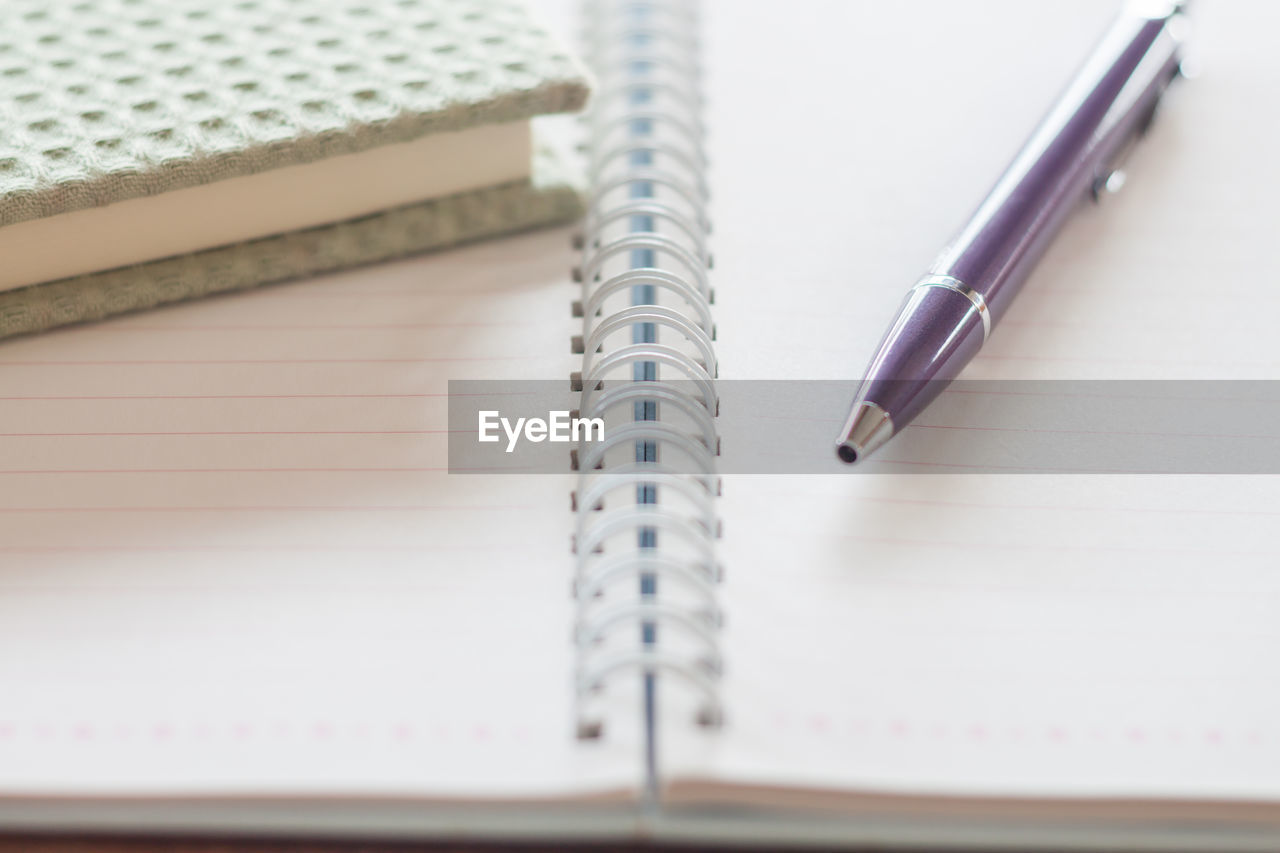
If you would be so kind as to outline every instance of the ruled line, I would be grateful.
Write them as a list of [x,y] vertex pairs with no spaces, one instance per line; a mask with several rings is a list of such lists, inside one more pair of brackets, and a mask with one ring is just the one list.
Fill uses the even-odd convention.
[[1273,441],[1280,440],[1280,435],[1219,433],[1183,433],[1148,431],[1064,429],[1051,428],[1023,427],[969,426],[962,425],[911,423],[903,432],[913,429],[1037,434],[1056,435],[1122,436],[1135,437],[1236,439],[1267,440]]
[[224,331],[312,331],[381,330],[414,330],[482,328],[525,328],[536,325],[527,321],[482,321],[472,322],[459,321],[453,322],[401,323],[346,323],[324,324],[238,324],[146,325],[104,324],[87,330],[94,333],[131,333],[139,331],[153,332]]
[[[1086,392],[1014,390],[967,387],[963,379],[958,385],[954,384],[942,390],[939,395],[1009,396],[1074,399],[1096,399],[1126,401],[1187,401],[1203,403],[1275,403],[1280,398],[1199,396],[1170,394],[1107,394]],[[1031,385],[1040,384],[1059,384],[1067,386],[1085,383],[1113,382],[1118,385],[1135,384],[1147,385],[1159,383],[1172,385],[1181,383],[1206,384],[1212,381],[1218,388],[1234,382],[1249,385],[1261,382],[1269,383],[1275,380],[1234,379],[1230,380],[1186,380],[1180,379],[1158,380],[1133,379],[1089,380],[1072,379],[1054,380],[995,380],[1005,384],[1018,383]]]
[[224,474],[267,473],[276,474],[327,473],[463,473],[506,472],[530,470],[530,466],[453,468],[446,466],[432,467],[299,467],[295,468],[281,467],[209,468],[123,468],[115,469],[81,468],[55,469],[51,468],[35,469],[0,469],[0,475],[68,475],[91,474]]
[[[208,553],[332,553],[429,553],[444,550],[434,545],[368,545],[309,544],[305,545],[239,545],[235,546],[193,545],[122,545],[118,546],[102,545],[90,545],[0,546],[0,553]],[[476,550],[490,551],[493,547],[487,546]]]
[[537,509],[535,505],[245,505],[225,506],[210,505],[206,506],[74,506],[66,507],[44,506],[32,506],[0,507],[0,514],[43,514],[108,513],[112,514],[151,513],[269,513],[273,512],[288,513],[316,512],[321,513],[367,513],[394,512],[422,513],[439,512],[511,512]]
[[350,393],[310,394],[169,394],[107,395],[34,395],[0,396],[0,401],[98,401],[121,400],[133,401],[148,400],[242,400],[270,399],[286,400],[309,399],[408,399],[531,396],[537,392],[531,391],[456,393],[441,392],[433,393]]
[[[873,497],[853,495],[840,495],[839,499],[874,504],[943,507],[977,511],[996,510],[1008,511],[1017,510],[1048,512],[1071,512],[1152,514],[1156,515],[1175,514],[1217,516],[1244,516],[1279,517],[1280,510],[1218,510],[1194,508],[1179,508],[1069,505],[988,503],[973,501],[950,501],[934,499],[924,499]],[[832,499],[830,495],[816,495],[811,492],[771,492],[777,499],[785,498],[789,501],[801,501],[810,500],[824,505]]]
[[0,433],[0,438],[74,438],[97,437],[217,437],[240,436],[319,436],[323,435],[342,436],[373,435],[421,435],[472,434],[475,430],[420,429],[413,430],[274,430],[214,431],[146,431],[124,432],[56,432]]
[[1082,363],[1108,365],[1138,365],[1204,367],[1280,367],[1280,361],[1214,361],[1206,359],[1163,359],[1069,356],[1013,355],[1005,355],[979,352],[972,360],[1011,362]]
[[[1068,545],[1053,543],[1013,543],[992,541],[989,537],[979,541],[972,542],[950,539],[946,540],[936,539],[924,540],[851,534],[835,534],[833,538],[848,541],[908,548],[957,549],[976,551],[996,550],[1026,552],[1160,554],[1193,555],[1219,557],[1271,557],[1280,556],[1280,550],[1233,550],[1212,546],[1201,549],[1189,548],[1116,546],[1106,545]],[[789,535],[794,535],[794,531],[788,531]]]
[[1139,469],[1092,468],[1073,468],[976,463],[940,462],[879,458],[874,459],[877,464],[941,468],[954,468],[979,471],[1009,471],[1029,473],[1058,474],[1122,474],[1131,475],[1168,473],[1157,471],[1147,471]]
[[480,287],[469,287],[449,289],[428,289],[369,290],[320,292],[309,289],[305,290],[286,291],[276,288],[258,290],[242,295],[262,301],[274,300],[301,301],[311,299],[325,299],[330,298],[367,300],[372,298],[393,297],[418,297],[422,298],[445,297],[452,299],[473,294],[508,294],[533,292],[529,282],[525,281],[515,286],[490,288]]
[[[1157,470],[1097,468],[1073,468],[1063,467],[1006,465],[989,463],[936,462],[886,458],[877,455],[864,464],[877,466],[892,465],[961,469],[981,473],[1000,471],[1045,474],[1085,475],[1120,474],[1135,475],[1152,474],[1168,475],[1172,472]],[[754,458],[784,462],[811,463],[820,458],[826,462],[833,462],[834,457],[824,450],[811,449],[806,452],[759,450],[754,451]]]
[[304,358],[282,359],[175,359],[79,360],[0,360],[0,367],[90,366],[135,366],[252,365],[337,364],[384,364],[459,363],[478,363],[520,361],[527,361],[529,356],[521,355],[506,356],[442,357],[382,358]]

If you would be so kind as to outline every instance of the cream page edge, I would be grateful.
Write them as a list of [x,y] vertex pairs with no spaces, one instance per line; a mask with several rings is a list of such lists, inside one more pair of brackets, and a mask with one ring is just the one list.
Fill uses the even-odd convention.
[[84,210],[80,210],[0,228],[0,292],[342,221],[400,206],[530,178],[532,146],[529,122],[521,121],[431,135],[411,142],[386,145],[360,152]]

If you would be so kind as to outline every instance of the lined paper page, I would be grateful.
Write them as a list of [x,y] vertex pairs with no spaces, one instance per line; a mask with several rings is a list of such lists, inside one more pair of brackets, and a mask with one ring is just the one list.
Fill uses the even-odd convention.
[[[936,410],[882,452],[899,473],[861,476],[727,478],[723,488],[726,730],[709,738],[673,715],[665,757],[673,798],[744,797],[749,787],[780,803],[783,788],[958,795],[1278,798],[1280,788],[1280,687],[1273,675],[1280,634],[1280,482],[1275,478],[920,474],[964,470],[937,465],[928,427],[947,428]],[[747,21],[727,3],[708,3],[717,265],[718,343],[722,378],[851,379],[850,391],[905,291],[970,212],[1109,20],[1117,4],[1104,0],[1063,7],[1009,1],[978,4],[791,3]],[[1174,87],[1148,138],[1133,155],[1123,191],[1076,216],[966,376],[985,379],[1280,378],[1274,323],[1280,291],[1259,284],[1274,247],[1277,116],[1260,108],[1280,81],[1266,41],[1280,23],[1271,4],[1197,4],[1201,78]],[[770,417],[828,420],[833,441],[846,410],[763,412]],[[1277,433],[1280,424],[1250,424],[1245,431]]]
[[447,379],[554,378],[568,375],[568,234],[554,231],[167,309],[0,345],[0,757],[0,793],[11,795],[349,794],[465,798],[534,798],[626,791],[635,784],[639,768],[624,737],[581,754],[572,736],[568,478],[447,474]]

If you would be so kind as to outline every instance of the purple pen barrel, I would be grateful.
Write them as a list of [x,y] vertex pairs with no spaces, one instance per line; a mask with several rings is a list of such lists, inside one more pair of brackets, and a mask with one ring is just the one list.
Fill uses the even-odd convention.
[[915,418],[965,366],[978,351],[1066,219],[1083,199],[1099,194],[1132,142],[1145,130],[1166,87],[1178,73],[1181,45],[1179,3],[1132,3],[1111,28],[966,225],[910,293],[871,362],[836,448],[841,458],[852,463],[876,449]]
[[1076,205],[1106,182],[1129,143],[1146,127],[1165,88],[1177,73],[1181,44],[1165,18],[1148,18],[1125,13],[1112,26],[1072,84],[1067,89],[961,232],[935,262],[930,274],[950,276],[979,291],[991,309],[993,322],[1000,320],[1017,291]]

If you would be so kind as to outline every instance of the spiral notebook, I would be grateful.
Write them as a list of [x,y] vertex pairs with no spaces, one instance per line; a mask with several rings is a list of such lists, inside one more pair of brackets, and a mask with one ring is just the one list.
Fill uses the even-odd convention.
[[[1280,689],[1276,684],[1280,486],[1273,477],[956,474],[937,439],[967,429],[940,411],[885,450],[902,472],[866,477],[743,475],[717,471],[717,389],[731,379],[854,379],[902,292],[983,192],[1115,10],[1108,0],[1061,8],[1003,0],[974,4],[778,3],[743,16],[739,3],[592,3],[585,18],[598,90],[586,123],[594,188],[576,252],[559,230],[0,344],[0,824],[8,829],[414,837],[591,838],[898,845],[1276,850],[1280,840]],[[1257,285],[1274,229],[1256,187],[1275,183],[1275,116],[1257,108],[1280,81],[1264,58],[1279,21],[1272,5],[1255,1],[1197,9],[1202,77],[1177,88],[1117,196],[1075,218],[973,367],[979,378],[1276,378],[1280,363],[1266,325],[1276,293]],[[634,405],[633,460],[599,468],[585,450],[558,475],[457,474],[447,470],[449,380],[570,378],[581,408]],[[707,466],[700,476],[667,477],[654,450],[674,440]],[[602,401],[591,389],[604,370],[644,388]],[[679,410],[701,427],[679,438],[664,431],[661,417]],[[780,409],[759,418],[821,417]],[[577,10],[546,9],[577,26]]]

